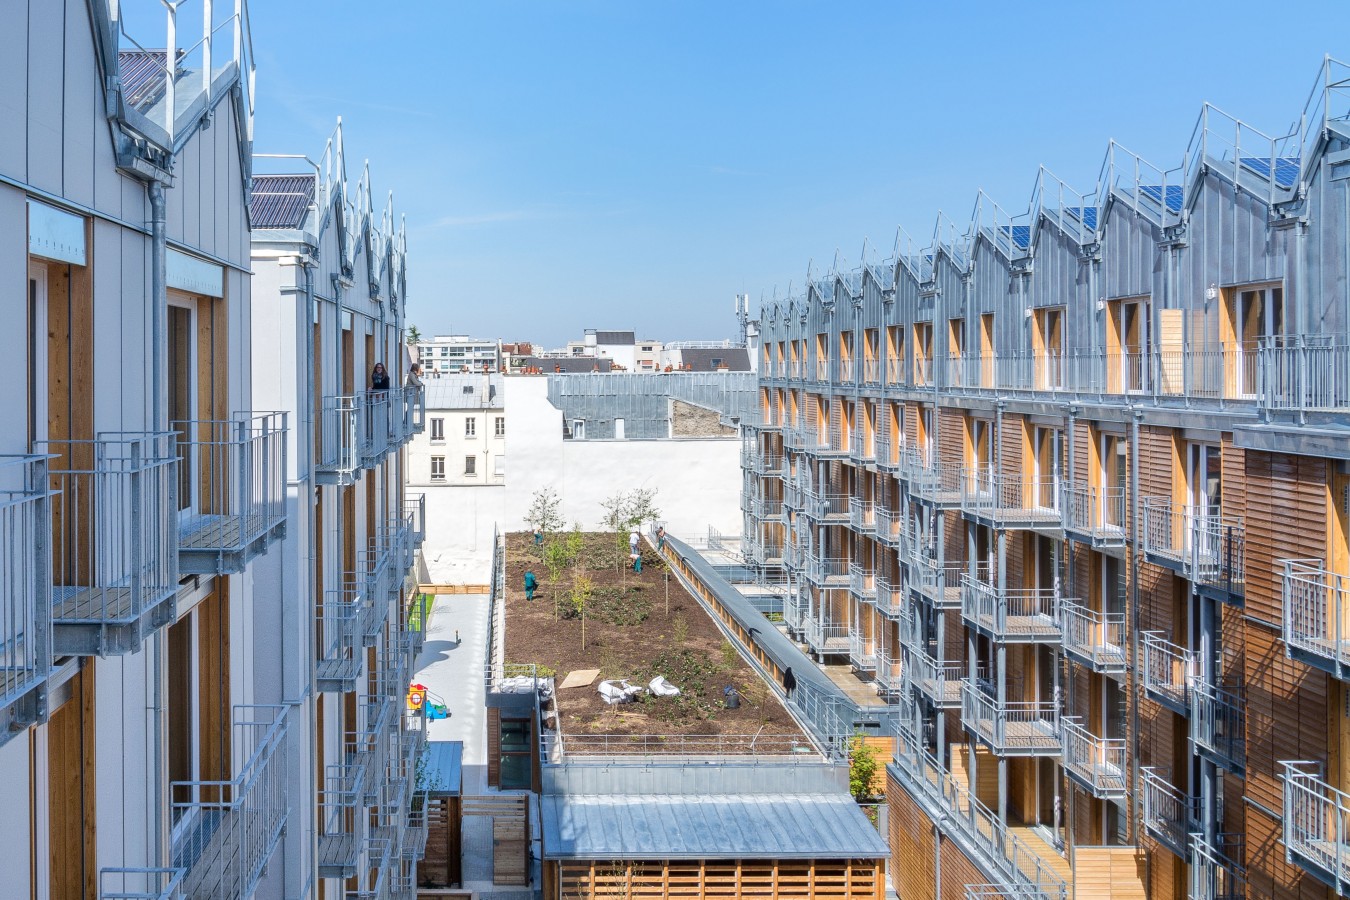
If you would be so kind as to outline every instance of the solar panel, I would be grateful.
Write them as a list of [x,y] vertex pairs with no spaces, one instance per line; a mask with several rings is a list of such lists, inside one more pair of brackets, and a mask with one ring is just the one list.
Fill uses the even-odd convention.
[[[1299,175],[1300,162],[1298,158],[1276,158],[1273,165],[1274,171],[1273,177],[1275,184],[1283,188],[1290,188],[1296,183]],[[1271,160],[1257,157],[1244,157],[1240,159],[1242,166],[1268,180],[1272,177],[1272,167]]]
[[253,228],[297,228],[302,225],[314,198],[315,178],[311,175],[259,175],[254,177],[250,203],[250,215]]
[[[1177,185],[1165,185],[1166,207],[1170,212],[1179,212],[1182,206],[1184,195],[1183,187]],[[1164,195],[1164,185],[1143,185],[1139,187],[1140,193],[1157,203],[1161,203]]]

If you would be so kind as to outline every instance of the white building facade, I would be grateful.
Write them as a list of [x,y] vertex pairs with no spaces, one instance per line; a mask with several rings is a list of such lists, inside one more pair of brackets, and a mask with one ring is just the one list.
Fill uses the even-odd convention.
[[426,433],[412,443],[408,458],[408,485],[415,490],[440,486],[500,485],[505,483],[505,443],[507,424],[502,387],[504,376],[493,375],[452,375],[429,380],[426,386]]
[[442,374],[466,372],[498,372],[502,366],[501,341],[477,339],[464,335],[448,335],[420,341],[416,346],[417,357],[426,375],[433,377]]

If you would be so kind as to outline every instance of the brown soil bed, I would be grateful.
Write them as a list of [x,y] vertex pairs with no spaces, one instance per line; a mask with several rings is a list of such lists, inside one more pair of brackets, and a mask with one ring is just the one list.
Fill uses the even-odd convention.
[[[581,565],[564,569],[555,586],[531,533],[510,533],[506,540],[506,663],[535,664],[556,673],[557,685],[573,670],[598,669],[601,673],[589,686],[556,691],[562,730],[573,750],[584,753],[585,735],[757,735],[770,746],[785,744],[784,738],[803,738],[801,731],[762,679],[742,659],[696,599],[684,590],[674,573],[670,573],[668,611],[666,597],[667,569],[653,548],[643,541],[643,573],[633,573],[619,534],[585,533],[572,544]],[[645,685],[659,673],[683,691],[678,698],[649,698],[613,706],[605,704],[597,690],[600,680],[624,678]],[[589,577],[592,587],[585,614],[585,643],[582,647],[582,620],[568,604],[577,576]],[[526,602],[522,582],[527,570],[535,572],[539,586],[533,602]],[[740,709],[725,709],[724,688],[732,685],[741,696]]]

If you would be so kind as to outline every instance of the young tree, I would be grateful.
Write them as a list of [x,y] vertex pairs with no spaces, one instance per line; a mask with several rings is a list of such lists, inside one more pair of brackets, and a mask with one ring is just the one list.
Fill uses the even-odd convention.
[[594,588],[593,580],[587,574],[578,574],[574,579],[572,589],[569,593],[569,601],[574,611],[581,618],[581,649],[585,649],[586,644],[585,637],[585,610]]
[[568,565],[568,550],[565,541],[555,538],[550,538],[544,546],[543,559],[555,605],[555,623],[559,617],[559,596],[558,587],[563,571]]
[[600,503],[604,512],[600,526],[606,531],[616,533],[614,563],[616,572],[620,570],[621,561],[627,550],[629,495],[622,491],[618,491]]
[[627,504],[626,508],[627,524],[630,528],[639,527],[660,518],[661,512],[655,503],[656,496],[659,490],[655,488],[636,488],[627,494]]
[[564,523],[561,511],[561,500],[556,490],[549,485],[536,491],[532,496],[531,505],[525,517],[527,524],[544,535],[550,535],[562,529]]
[[406,344],[414,345],[420,342],[421,334],[417,326],[411,324],[407,327],[406,334]]

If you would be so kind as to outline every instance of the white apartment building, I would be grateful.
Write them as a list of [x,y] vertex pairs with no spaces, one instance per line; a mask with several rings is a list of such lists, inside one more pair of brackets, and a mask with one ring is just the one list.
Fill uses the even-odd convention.
[[417,357],[426,375],[433,376],[440,374],[466,372],[496,372],[500,370],[502,357],[500,340],[477,339],[464,335],[448,335],[421,341],[416,346]]
[[247,12],[242,1],[173,9],[129,25],[111,0],[53,0],[6,6],[0,38],[0,283],[27,288],[0,293],[6,322],[0,345],[19,376],[0,397],[5,420],[0,461],[0,743],[0,843],[8,849],[0,868],[6,894],[34,898],[303,896],[304,878],[276,853],[283,834],[302,833],[306,813],[282,800],[292,746],[308,732],[296,715],[297,689],[259,676],[263,637],[283,628],[288,596],[271,554],[291,523],[283,496],[286,414],[254,406],[248,194],[253,105]]
[[426,433],[412,444],[408,457],[408,484],[412,487],[501,485],[505,483],[505,461],[506,415],[501,374],[485,375],[452,375],[430,380],[426,386]]
[[[288,169],[286,174],[254,176],[252,262],[258,313],[254,321],[255,401],[285,411],[292,420],[286,477],[292,526],[274,555],[288,594],[284,621],[261,638],[260,670],[285,687],[309,738],[291,752],[296,765],[286,787],[289,806],[304,815],[285,835],[286,861],[297,860],[285,897],[304,897],[312,881],[326,897],[409,897],[426,838],[425,820],[410,816],[417,760],[426,737],[423,719],[406,713],[404,699],[422,634],[408,627],[412,591],[406,582],[424,528],[421,498],[404,494],[405,471],[400,449],[421,426],[421,389],[401,385],[406,284],[406,241],[390,210],[375,214],[369,165],[353,183],[346,174],[341,122],[317,163],[302,158],[260,159],[258,164]],[[374,390],[369,373],[381,361],[391,370],[391,388]]]

